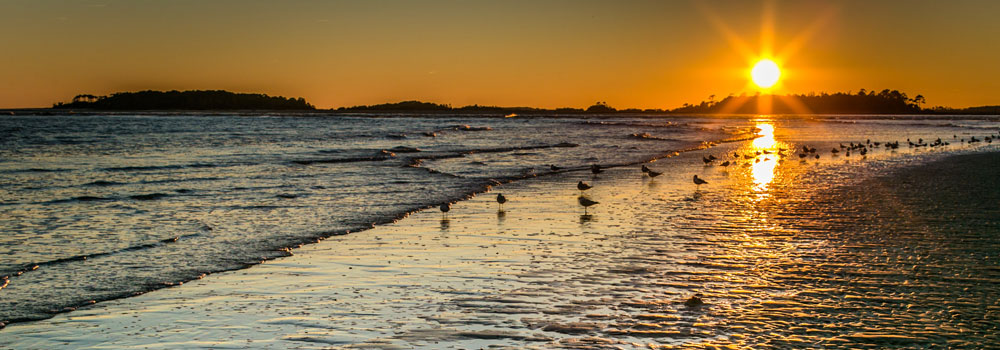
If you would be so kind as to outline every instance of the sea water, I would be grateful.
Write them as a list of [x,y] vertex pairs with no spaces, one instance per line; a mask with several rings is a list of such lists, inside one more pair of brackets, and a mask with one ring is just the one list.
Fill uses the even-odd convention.
[[[725,118],[640,116],[589,118],[562,116],[504,118],[450,115],[421,116],[152,114],[132,115],[21,116],[0,118],[0,215],[0,275],[6,275],[0,295],[0,319],[9,322],[43,318],[93,302],[130,296],[197,278],[207,273],[240,268],[287,254],[289,247],[390,222],[417,209],[465,198],[492,185],[545,175],[586,172],[592,164],[611,166],[633,164],[722,144],[762,139],[760,118]],[[939,153],[969,151],[968,137],[995,134],[996,119],[884,117],[843,117],[782,118],[775,130],[777,137],[797,142],[787,144],[786,156],[797,162],[801,143],[821,147],[824,158],[840,143],[902,141],[903,150],[870,154],[886,168],[921,160],[928,148],[908,148],[905,139],[927,143],[939,137],[953,143]],[[864,175],[822,158],[826,176],[841,182],[846,174],[863,181]]]

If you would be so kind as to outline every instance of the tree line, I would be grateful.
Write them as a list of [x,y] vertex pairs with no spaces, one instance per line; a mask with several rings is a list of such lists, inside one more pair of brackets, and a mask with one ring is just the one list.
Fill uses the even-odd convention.
[[729,96],[719,101],[714,101],[714,96],[696,105],[686,104],[670,111],[676,113],[691,113],[706,114],[717,113],[750,114],[758,113],[783,114],[808,113],[823,114],[899,114],[920,113],[924,111],[920,105],[926,103],[924,96],[920,95],[910,98],[906,93],[895,90],[885,89],[879,92],[862,89],[855,93],[845,92],[814,94],[762,95],[758,94],[750,95]]
[[302,98],[288,98],[280,96],[269,96],[264,94],[236,93],[221,90],[161,91],[148,90],[136,92],[120,92],[105,96],[97,96],[89,94],[83,94],[75,96],[70,103],[55,103],[52,108],[61,109],[138,110],[314,110],[314,106],[308,103]]

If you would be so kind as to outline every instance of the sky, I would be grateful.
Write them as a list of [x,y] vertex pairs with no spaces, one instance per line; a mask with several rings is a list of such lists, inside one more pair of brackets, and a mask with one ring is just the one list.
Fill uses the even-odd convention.
[[321,109],[413,100],[448,104],[583,108],[601,100],[616,108],[671,108],[729,95],[762,91],[749,81],[750,67],[760,58],[773,58],[783,71],[780,82],[766,93],[799,93],[894,89],[927,98],[927,106],[959,106],[1000,105],[1000,0],[928,1],[872,1],[838,0],[816,1],[591,1],[580,0],[502,1],[306,1],[0,0],[0,108],[47,107],[80,94],[104,95],[121,91],[156,90],[226,90],[304,98]]

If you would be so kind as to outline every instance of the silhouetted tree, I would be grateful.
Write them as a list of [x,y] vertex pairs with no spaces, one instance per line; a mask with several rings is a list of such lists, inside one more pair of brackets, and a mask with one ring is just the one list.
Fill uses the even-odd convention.
[[588,113],[609,113],[617,111],[605,102],[601,101],[602,102],[597,102],[593,105],[587,108],[586,111]]

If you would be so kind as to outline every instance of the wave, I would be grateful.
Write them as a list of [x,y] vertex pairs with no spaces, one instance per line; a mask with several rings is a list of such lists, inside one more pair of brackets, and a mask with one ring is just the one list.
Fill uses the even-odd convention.
[[124,185],[125,183],[113,181],[99,180],[88,183],[81,185],[84,186],[101,186],[99,187],[111,186]]
[[636,127],[661,128],[677,128],[690,127],[690,125],[686,123],[667,122],[661,123],[630,122],[606,121],[583,121],[579,124],[590,126],[613,126]]
[[162,166],[136,166],[114,167],[103,168],[100,170],[114,172],[116,171],[131,172],[151,171],[156,170],[167,170],[180,169],[185,167],[182,165],[164,165]]
[[335,158],[319,159],[295,160],[291,160],[292,163],[301,165],[324,164],[349,163],[354,162],[359,162],[382,161],[390,159],[396,156],[396,154],[387,150],[383,150],[375,156],[361,157]]
[[73,202],[86,202],[109,201],[113,201],[117,199],[109,197],[85,196],[77,196],[69,198],[53,200],[47,202],[43,202],[43,204],[53,204]]
[[196,237],[202,233],[194,233],[160,240],[155,242],[126,247],[118,250],[107,252],[80,255],[33,263],[25,264],[21,267],[8,272],[0,272],[4,274],[0,279],[9,279],[40,268],[54,265],[86,260],[99,257],[109,256],[122,253],[135,251],[157,247],[176,242],[181,239]]
[[[85,196],[80,196],[35,203],[38,204],[53,204],[77,202],[107,202],[121,200],[123,197],[104,197],[84,195]],[[125,198],[136,200],[141,200],[145,201],[150,200],[155,200],[165,198],[170,196],[169,194],[156,192],[156,193],[129,195]],[[183,189],[179,189],[177,193],[183,193],[190,192],[190,190]],[[186,192],[179,192],[184,191]]]
[[681,140],[666,138],[652,136],[648,133],[635,133],[628,135],[629,138],[636,139],[644,140],[659,141],[673,141],[671,142],[681,141]]
[[128,197],[135,200],[154,200],[161,199],[167,197],[171,196],[170,195],[163,193],[152,193],[148,194],[132,195]]
[[45,173],[66,172],[73,171],[73,169],[53,168],[55,169],[41,168],[30,168],[26,169],[14,169],[4,170],[0,171],[0,173],[12,174],[21,173]]

